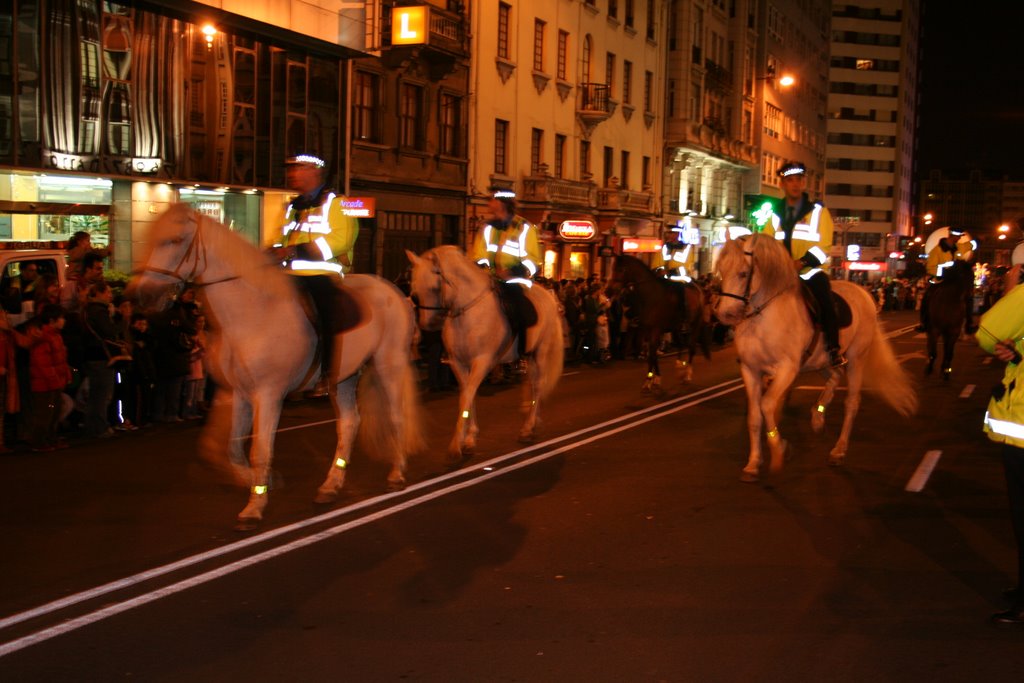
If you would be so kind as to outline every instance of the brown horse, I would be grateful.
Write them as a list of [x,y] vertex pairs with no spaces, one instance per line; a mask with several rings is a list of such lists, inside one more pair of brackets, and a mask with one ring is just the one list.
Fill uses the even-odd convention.
[[[695,284],[669,280],[657,276],[638,258],[621,254],[615,260],[607,289],[609,296],[618,293],[628,284],[633,284],[636,292],[640,338],[646,344],[648,365],[646,379],[643,385],[643,391],[660,390],[661,382],[658,351],[663,335],[670,332],[677,344],[677,366],[681,383],[692,381],[692,364],[699,345],[706,358],[710,358],[710,311],[706,305],[702,288]],[[687,357],[682,358],[683,350],[689,351]]]
[[938,339],[943,339],[943,354],[941,367],[943,379],[949,380],[952,370],[952,360],[956,343],[965,324],[967,298],[973,295],[973,270],[969,263],[962,261],[955,261],[944,272],[942,280],[930,288],[922,305],[926,307],[926,325],[928,361],[925,370],[926,375],[931,374],[937,355]]

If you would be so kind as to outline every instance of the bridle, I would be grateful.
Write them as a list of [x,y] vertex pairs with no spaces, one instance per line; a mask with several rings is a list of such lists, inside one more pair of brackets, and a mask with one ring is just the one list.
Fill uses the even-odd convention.
[[430,257],[440,281],[440,285],[438,289],[438,306],[428,306],[420,303],[418,295],[412,293],[410,297],[417,312],[421,310],[430,311],[445,311],[444,317],[456,319],[481,300],[488,292],[490,288],[484,287],[470,302],[463,306],[457,307],[453,297],[446,304],[445,288],[455,291],[454,285],[442,269],[440,261],[436,253],[432,253]]
[[753,317],[760,315],[765,309],[783,290],[778,291],[758,306],[751,308],[751,297],[752,281],[756,263],[753,248],[753,241],[757,239],[758,235],[752,235],[751,241],[750,250],[744,249],[743,254],[750,259],[750,269],[745,283],[744,290],[742,295],[718,290],[718,296],[723,297],[736,299],[742,301],[746,309],[740,321],[741,322]]
[[[181,288],[187,285],[195,287],[206,287],[225,282],[240,279],[241,275],[236,274],[212,281],[201,281],[201,272],[205,270],[208,264],[207,248],[203,238],[202,221],[192,218],[195,225],[195,230],[185,252],[174,269],[170,270],[149,265],[148,263],[132,271],[132,276],[144,273],[150,273],[172,279],[175,285]],[[190,263],[191,268],[186,276],[182,274]]]

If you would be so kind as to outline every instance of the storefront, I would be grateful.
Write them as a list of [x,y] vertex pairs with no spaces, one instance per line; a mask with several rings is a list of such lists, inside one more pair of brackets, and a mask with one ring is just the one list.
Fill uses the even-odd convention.
[[543,274],[545,278],[574,280],[578,278],[587,278],[594,272],[599,246],[599,237],[595,223],[588,219],[569,219],[558,223],[554,231],[550,231],[552,239],[545,241]]
[[109,244],[111,210],[113,199],[113,181],[104,178],[33,173],[18,173],[0,172],[0,243],[16,243],[20,246],[25,242],[64,243],[77,231],[86,231],[92,235],[93,244],[101,247]]

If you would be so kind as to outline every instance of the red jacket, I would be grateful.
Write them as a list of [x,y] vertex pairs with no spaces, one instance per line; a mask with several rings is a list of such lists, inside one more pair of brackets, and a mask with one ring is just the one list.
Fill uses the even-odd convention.
[[30,387],[32,392],[41,392],[63,390],[73,378],[67,360],[67,352],[60,334],[56,329],[42,328],[40,337],[34,339],[29,352]]
[[16,413],[20,411],[20,400],[15,359],[15,342],[10,332],[0,332],[0,363],[7,371],[1,379],[6,385],[6,405],[0,405],[0,409],[8,413]]

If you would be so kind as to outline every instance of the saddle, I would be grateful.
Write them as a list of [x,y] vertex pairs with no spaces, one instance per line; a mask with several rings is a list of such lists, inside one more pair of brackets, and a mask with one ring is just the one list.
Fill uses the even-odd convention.
[[496,290],[503,311],[513,330],[526,329],[538,323],[538,314],[533,304],[530,300],[523,286],[518,284],[498,281],[496,285]]
[[[832,304],[834,308],[838,325],[838,329],[846,328],[852,324],[852,311],[847,301],[833,291],[831,295]],[[820,312],[818,302],[816,298],[807,284],[801,281],[801,289],[804,302],[813,324],[816,326],[820,326]]]
[[[368,312],[364,314],[364,309],[357,294],[343,285],[340,277],[332,277],[336,292],[333,298],[333,308],[331,317],[333,322],[331,332],[335,335],[346,332],[357,327],[369,318]],[[317,323],[317,313],[316,306],[307,292],[296,284],[296,288],[300,295],[305,312],[311,323]]]

